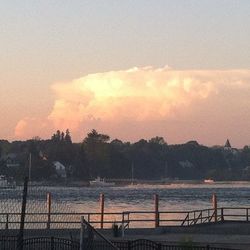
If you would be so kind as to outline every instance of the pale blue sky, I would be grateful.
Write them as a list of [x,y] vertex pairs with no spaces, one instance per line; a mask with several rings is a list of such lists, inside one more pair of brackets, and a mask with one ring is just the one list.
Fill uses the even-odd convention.
[[244,0],[125,0],[71,0],[53,0],[29,1],[12,0],[0,2],[0,42],[1,46],[0,61],[0,104],[3,108],[0,112],[0,118],[8,116],[8,126],[1,127],[2,133],[0,137],[9,137],[14,126],[20,118],[37,114],[47,114],[53,102],[53,97],[49,87],[53,82],[66,81],[83,76],[88,73],[92,73],[151,65],[155,67],[160,67],[166,65],[176,69],[221,69],[250,68],[250,0]]
[[188,0],[169,1],[165,0],[93,0],[85,1],[81,0],[35,1],[16,1],[2,1],[0,5],[1,13],[0,18],[1,30],[0,37],[2,50],[1,57],[1,67],[14,68],[17,73],[26,71],[31,73],[40,74],[42,70],[48,71],[45,77],[58,78],[72,77],[88,72],[93,72],[147,65],[161,66],[167,64],[172,67],[181,69],[200,68],[248,68],[250,64],[249,56],[250,46],[250,0],[198,0],[194,1]]

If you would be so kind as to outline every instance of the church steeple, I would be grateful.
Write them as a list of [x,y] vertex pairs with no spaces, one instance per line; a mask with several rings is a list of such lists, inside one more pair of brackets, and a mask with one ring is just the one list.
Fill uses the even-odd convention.
[[224,147],[229,148],[231,148],[231,145],[228,138],[227,140]]

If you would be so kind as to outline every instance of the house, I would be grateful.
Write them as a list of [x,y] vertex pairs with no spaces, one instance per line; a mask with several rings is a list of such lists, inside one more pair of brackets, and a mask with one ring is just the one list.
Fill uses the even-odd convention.
[[66,172],[66,168],[63,164],[58,161],[54,161],[53,163],[54,169],[55,167],[56,174],[58,178],[65,178],[67,177]]
[[194,166],[190,161],[186,160],[184,161],[179,161],[179,165],[183,168],[194,168]]
[[17,154],[13,153],[10,153],[2,157],[2,160],[6,163],[6,167],[9,168],[16,168],[20,167],[20,164]]

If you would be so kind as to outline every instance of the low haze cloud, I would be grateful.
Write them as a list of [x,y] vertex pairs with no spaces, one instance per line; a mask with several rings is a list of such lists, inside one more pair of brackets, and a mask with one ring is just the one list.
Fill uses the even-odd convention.
[[[214,143],[227,137],[232,136],[238,144],[244,137],[242,130],[250,127],[250,116],[249,112],[250,98],[250,70],[188,70],[178,71],[167,67],[163,68],[143,67],[145,68],[134,68],[127,70],[113,71],[88,75],[70,82],[53,84],[51,88],[55,96],[54,104],[48,117],[42,118],[24,118],[16,125],[15,134],[16,138],[25,138],[37,135],[48,136],[56,129],[64,130],[70,128],[74,139],[78,141],[84,138],[87,131],[95,128],[112,136],[127,140],[136,140],[143,137],[148,139],[152,136],[159,135],[166,137],[171,143],[194,139],[200,140],[204,143]],[[235,133],[239,129],[240,133]]]

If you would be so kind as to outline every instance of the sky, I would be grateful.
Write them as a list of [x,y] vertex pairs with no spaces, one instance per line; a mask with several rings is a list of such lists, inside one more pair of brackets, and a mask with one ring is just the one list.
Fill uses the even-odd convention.
[[74,141],[81,141],[91,129],[95,128],[100,132],[109,134],[113,139],[118,138],[124,141],[135,141],[143,138],[148,139],[155,136],[163,136],[169,144],[182,143],[191,140],[196,140],[203,145],[223,145],[228,137],[233,146],[241,147],[250,143],[250,0],[181,0],[177,1],[165,0],[128,0],[124,1],[112,0],[71,0],[59,0],[27,1],[27,0],[0,1],[0,121],[0,138],[11,140],[29,139],[35,136],[48,139],[57,129],[64,130],[69,127]]

